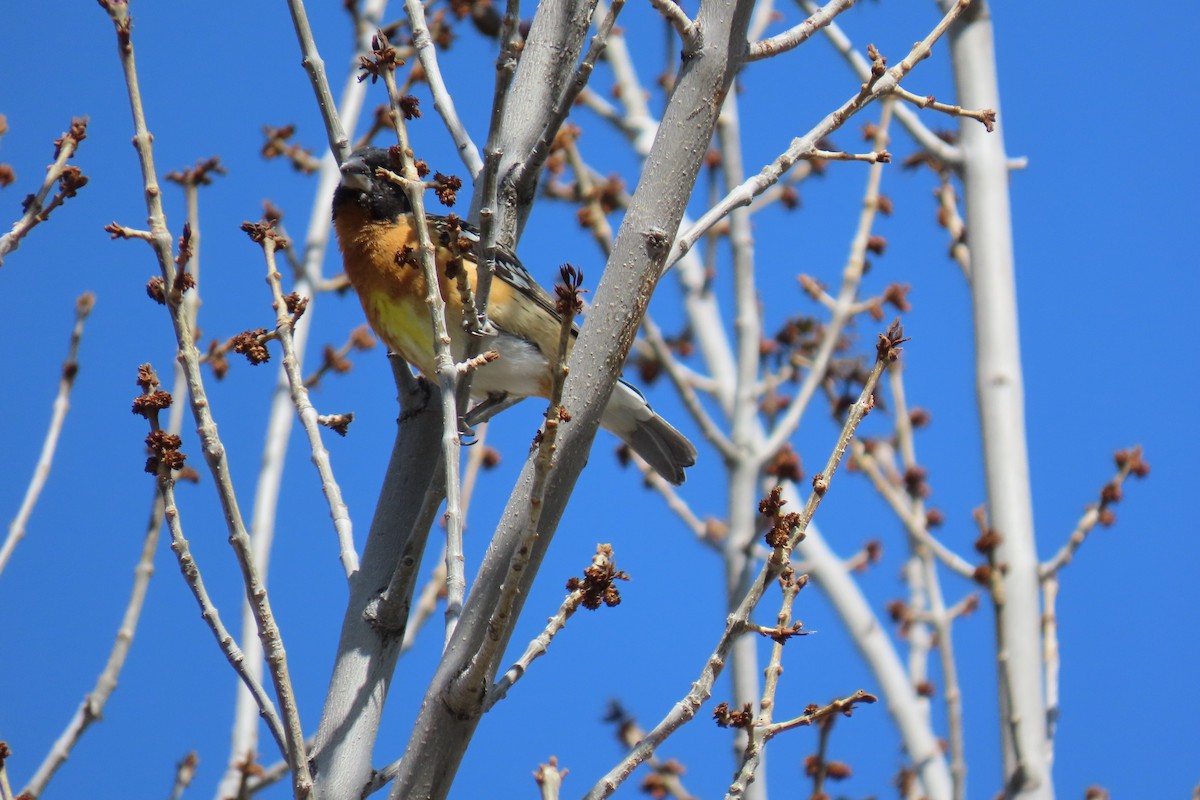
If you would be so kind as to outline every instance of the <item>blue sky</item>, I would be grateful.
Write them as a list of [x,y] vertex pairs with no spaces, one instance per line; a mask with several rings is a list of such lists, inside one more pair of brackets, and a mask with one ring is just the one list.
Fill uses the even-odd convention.
[[[1113,529],[1097,531],[1061,578],[1062,708],[1054,773],[1060,797],[1077,797],[1096,783],[1120,797],[1184,797],[1200,780],[1200,692],[1196,685],[1199,528],[1183,501],[1195,492],[1196,435],[1188,413],[1198,391],[1190,327],[1200,300],[1192,231],[1199,174],[1187,140],[1196,98],[1189,56],[1200,15],[1194,3],[1162,4],[1154,17],[1103,1],[1091,5],[1014,3],[995,8],[1004,136],[1010,153],[1030,159],[1011,179],[1029,435],[1040,552],[1054,553],[1112,471],[1111,452],[1141,442],[1154,472],[1128,487]],[[96,292],[71,409],[53,474],[15,557],[0,578],[6,657],[0,660],[0,735],[14,750],[7,772],[21,787],[96,680],[121,618],[154,487],[142,470],[144,422],[128,412],[137,364],[149,361],[167,375],[174,352],[167,317],[141,290],[158,268],[142,243],[109,241],[104,224],[145,225],[132,133],[110,22],[94,3],[14,4],[0,37],[0,112],[9,118],[0,158],[17,169],[18,183],[0,191],[0,226],[14,220],[72,115],[91,115],[89,134],[76,160],[92,182],[8,257],[0,273],[0,341],[6,345],[0,416],[7,420],[0,464],[0,517],[14,515],[40,448],[78,294]],[[567,576],[580,573],[597,541],[610,541],[631,576],[622,606],[576,617],[544,658],[482,724],[453,797],[532,797],[531,770],[553,753],[571,770],[564,792],[580,795],[621,755],[600,717],[616,697],[649,726],[688,690],[722,625],[721,567],[610,454],[616,440],[602,433],[514,640],[521,648],[559,604]],[[213,12],[211,4],[134,2],[136,56],[161,173],[218,153],[230,172],[201,194],[203,340],[274,323],[260,254],[237,228],[272,198],[294,235],[305,229],[314,183],[258,156],[261,125],[296,122],[302,143],[321,152],[325,139],[283,3],[254,5],[252,17]],[[51,785],[48,797],[166,796],[178,758],[198,749],[202,765],[189,797],[211,797],[227,753],[234,680],[164,546],[129,662],[107,709]],[[906,363],[910,402],[931,409],[935,423],[917,441],[951,545],[966,554],[974,537],[969,511],[982,502],[968,291],[933,220],[932,177],[892,165],[883,178],[897,212],[876,226],[890,246],[867,279],[868,292],[897,280],[913,284]],[[292,444],[270,582],[308,729],[315,729],[342,614],[345,586],[318,483],[300,436]],[[792,282],[796,271],[835,281],[849,246],[866,171],[861,164],[833,164],[824,178],[803,185],[801,211],[764,213],[755,224],[769,324],[814,308]],[[757,170],[858,87],[840,60],[820,39],[743,75],[746,167]],[[352,373],[327,382],[313,398],[321,412],[355,411],[351,437],[325,439],[362,542],[393,433],[394,392],[381,350],[357,356]],[[818,590],[801,595],[797,615],[818,634],[790,645],[781,703],[792,711],[873,685]],[[990,613],[982,612],[955,627],[965,698],[970,797],[992,797],[999,777]],[[885,560],[862,579],[877,609],[900,594],[900,528],[860,478],[842,475],[817,518],[834,546],[847,555],[875,536],[885,542]],[[244,506],[250,506],[276,362],[261,368],[236,361],[227,380],[208,387]],[[876,705],[837,725],[830,754],[855,767],[845,795],[886,797],[901,754],[884,710]],[[208,478],[179,489],[184,528],[226,619],[237,620],[240,589]],[[579,264],[594,287],[603,262],[568,208],[541,202],[519,250],[524,262],[547,284],[565,259]],[[492,434],[505,459],[470,513],[468,560],[476,565],[540,412],[529,402],[501,419]],[[861,3],[840,20],[860,48],[872,41],[895,61],[937,21],[933,3]],[[688,789],[701,798],[722,795],[732,768],[726,734],[700,719],[667,743],[661,755],[685,762]],[[447,78],[475,140],[483,141],[493,78],[488,43],[466,30],[446,57]],[[430,629],[398,672],[376,758],[382,764],[399,753],[439,647]],[[774,793],[804,792],[802,760],[816,745],[810,730],[776,739],[768,753]],[[683,493],[701,515],[725,514],[717,456],[704,446]],[[318,42],[332,73],[349,57],[350,30],[335,3],[312,4]],[[362,315],[352,296],[318,301],[312,347],[340,343]],[[417,148],[436,170],[462,172],[429,102],[413,132]],[[632,162],[596,120],[582,113],[584,155],[630,177]],[[837,431],[819,412],[809,417],[795,442],[809,466],[825,459]],[[905,84],[918,94],[954,95],[942,47]],[[657,70],[662,57],[645,8],[632,3],[622,22]],[[669,279],[651,309],[667,328],[678,325],[677,294]],[[648,391],[658,409],[700,438],[664,385]],[[184,209],[180,191],[167,187],[167,219],[177,236]],[[836,139],[848,150],[871,111]],[[898,131],[892,149],[901,158],[914,146]],[[971,590],[947,578],[950,600]],[[193,431],[183,447],[200,466]]]

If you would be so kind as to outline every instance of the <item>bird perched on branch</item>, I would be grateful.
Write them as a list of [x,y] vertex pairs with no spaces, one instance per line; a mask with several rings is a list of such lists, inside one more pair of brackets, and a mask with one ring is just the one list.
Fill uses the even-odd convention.
[[[347,276],[356,290],[372,328],[388,348],[429,377],[436,373],[431,314],[426,301],[426,280],[418,258],[417,236],[409,202],[401,187],[376,171],[395,167],[387,150],[370,147],[356,150],[341,167],[341,180],[333,198],[333,220]],[[491,327],[482,350],[493,350],[499,357],[478,367],[471,386],[473,396],[491,401],[524,396],[549,397],[562,320],[554,300],[531,276],[514,254],[498,247],[487,311]],[[602,415],[601,426],[620,437],[663,478],[676,485],[684,482],[684,470],[695,463],[696,449],[682,434],[655,413],[636,388],[622,380],[617,385]],[[477,230],[455,218],[427,215],[454,359],[461,362],[470,334],[464,329],[463,280],[473,294],[477,276]]]

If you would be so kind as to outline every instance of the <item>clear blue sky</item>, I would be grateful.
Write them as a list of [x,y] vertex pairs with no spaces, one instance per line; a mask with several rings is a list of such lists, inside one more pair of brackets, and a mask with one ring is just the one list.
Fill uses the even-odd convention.
[[[1188,138],[1197,97],[1190,73],[1200,14],[1193,3],[1158,4],[1153,15],[1112,1],[1076,6],[1025,2],[995,7],[1004,132],[1010,153],[1030,160],[1012,180],[1028,420],[1040,551],[1052,554],[1110,473],[1112,450],[1142,442],[1154,472],[1128,488],[1114,529],[1098,531],[1061,578],[1062,713],[1054,768],[1059,797],[1079,797],[1094,782],[1121,798],[1183,797],[1200,781],[1200,693],[1195,680],[1200,529],[1183,502],[1196,488],[1194,320],[1200,301],[1193,231],[1199,174]],[[0,272],[0,339],[6,353],[0,387],[0,518],[14,515],[41,445],[77,295],[96,292],[63,443],[27,536],[0,580],[4,657],[0,659],[0,739],[10,742],[9,780],[22,786],[96,680],[120,621],[151,500],[152,480],[142,472],[145,423],[128,412],[137,364],[150,361],[167,375],[173,352],[167,317],[141,290],[158,268],[142,243],[110,241],[103,224],[145,225],[131,126],[110,23],[95,3],[12,3],[0,35],[0,108],[11,128],[0,143],[0,160],[17,168],[18,183],[0,191],[0,226],[14,221],[72,115],[91,115],[89,134],[76,160],[92,182],[9,256]],[[621,753],[600,719],[608,698],[618,698],[648,726],[688,690],[722,625],[721,568],[609,454],[615,441],[602,433],[514,641],[523,646],[562,599],[564,580],[584,567],[596,541],[610,541],[632,578],[621,607],[576,617],[545,658],[481,726],[453,797],[532,797],[530,771],[553,753],[570,769],[565,795],[580,795]],[[313,182],[258,157],[261,125],[296,122],[301,142],[320,151],[325,140],[283,2],[250,5],[239,15],[205,3],[136,1],[135,45],[160,173],[218,153],[230,172],[202,194],[204,340],[274,323],[259,252],[237,228],[272,198],[294,235],[306,228]],[[164,545],[129,662],[105,713],[52,783],[47,798],[166,796],[176,760],[195,748],[202,763],[189,797],[210,797],[225,764],[235,682]],[[975,413],[968,294],[933,220],[930,177],[891,166],[883,181],[898,211],[876,227],[891,243],[869,278],[869,291],[896,280],[913,284],[907,352],[910,402],[932,409],[935,423],[918,440],[952,546],[967,554],[974,536],[968,514],[983,498]],[[300,437],[293,442],[270,582],[308,729],[315,729],[343,612],[345,585],[316,477]],[[824,179],[803,186],[803,210],[759,220],[757,249],[773,322],[813,308],[791,281],[800,270],[833,282],[846,254],[865,175],[862,164],[834,164]],[[744,75],[746,167],[756,170],[858,87],[822,39]],[[357,413],[350,438],[325,437],[362,542],[393,432],[394,389],[378,349],[314,395],[320,411]],[[804,592],[796,612],[817,634],[789,646],[781,714],[873,686],[817,590]],[[999,775],[990,612],[981,612],[955,628],[964,682],[970,797],[992,797]],[[877,608],[900,594],[900,528],[859,478],[842,476],[817,519],[833,544],[848,556],[868,537],[885,540],[885,560],[863,579]],[[228,379],[208,386],[245,509],[250,508],[274,368],[235,362]],[[850,796],[891,796],[899,745],[881,705],[838,724],[830,755],[850,761],[856,776],[836,789]],[[185,530],[225,619],[238,620],[240,589],[207,475],[199,486],[179,487]],[[603,263],[567,208],[540,203],[519,252],[547,284],[564,259],[579,263],[594,287]],[[860,48],[872,41],[895,61],[937,21],[933,3],[861,3],[841,20]],[[477,561],[539,413],[528,403],[493,426],[505,460],[472,510],[468,558]],[[685,762],[687,786],[699,797],[721,796],[732,769],[725,732],[700,719],[669,742],[660,754]],[[449,54],[448,80],[473,136],[483,142],[493,73],[485,41],[466,30]],[[398,754],[436,656],[438,632],[429,630],[398,672],[376,760],[381,765]],[[812,731],[776,739],[768,753],[774,795],[804,793],[802,758],[815,748]],[[336,3],[311,3],[319,43],[334,74],[348,57],[350,34]],[[725,514],[716,455],[704,448],[684,494],[700,514]],[[362,315],[353,297],[322,297],[312,346],[341,342]],[[462,172],[428,101],[414,132],[418,149],[436,170]],[[905,85],[919,93],[953,96],[943,47]],[[836,431],[814,413],[797,443],[809,465],[825,458]],[[585,155],[602,164],[610,140],[595,119],[583,115]],[[649,393],[656,405],[700,439],[661,385]],[[678,319],[669,280],[653,311],[669,325]],[[176,236],[183,217],[182,194],[167,187],[168,220]],[[633,33],[650,17],[635,2],[622,23]],[[656,36],[644,37],[650,72],[662,64]],[[859,119],[836,141],[854,150]],[[903,158],[914,146],[899,133],[891,150]],[[191,432],[183,448],[202,466]],[[947,580],[952,601],[970,588]]]

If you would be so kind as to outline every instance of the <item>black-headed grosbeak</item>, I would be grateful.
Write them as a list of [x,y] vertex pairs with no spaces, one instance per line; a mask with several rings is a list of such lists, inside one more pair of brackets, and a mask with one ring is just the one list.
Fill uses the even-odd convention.
[[[387,150],[370,147],[355,151],[341,167],[341,181],[333,197],[333,218],[347,276],[355,288],[371,326],[389,348],[427,376],[436,373],[431,316],[425,300],[426,278],[416,259],[417,238],[408,201],[399,185],[375,174],[378,168],[393,168]],[[552,360],[557,350],[562,321],[554,300],[532,277],[512,252],[499,248],[489,298],[488,317],[495,330],[484,349],[497,351],[499,358],[476,369],[471,392],[477,397],[529,396],[550,397]],[[693,444],[656,413],[636,388],[622,380],[617,384],[602,417],[601,426],[620,437],[661,476],[675,485],[684,482],[684,469],[694,464],[697,453]],[[471,245],[478,241],[478,232],[461,221],[456,230],[445,217],[428,215],[453,356],[461,361],[469,335],[463,327],[463,308],[456,282],[459,258],[471,287],[475,286],[477,265],[473,246],[462,247],[454,237],[464,238]]]

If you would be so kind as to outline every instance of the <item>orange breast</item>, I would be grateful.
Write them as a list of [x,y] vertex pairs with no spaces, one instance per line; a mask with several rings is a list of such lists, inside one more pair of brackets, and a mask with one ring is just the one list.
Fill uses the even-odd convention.
[[[427,283],[417,258],[417,236],[408,216],[393,222],[370,219],[363,209],[353,208],[340,209],[335,224],[348,278],[355,289],[371,326],[390,349],[429,376],[435,371],[431,313],[426,299]],[[439,289],[446,306],[447,325],[452,341],[452,351],[457,359],[464,350],[461,301],[456,281],[447,277],[443,269],[439,269]],[[450,253],[439,242],[435,242],[438,265],[446,265]],[[468,280],[474,286],[474,265],[468,265]]]

